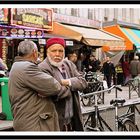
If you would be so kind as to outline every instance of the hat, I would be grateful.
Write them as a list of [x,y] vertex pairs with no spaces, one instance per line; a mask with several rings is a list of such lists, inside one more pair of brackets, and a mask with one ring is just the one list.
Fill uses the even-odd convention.
[[62,38],[51,38],[47,40],[47,44],[46,48],[48,49],[51,45],[55,44],[59,44],[63,46],[65,49],[65,40]]

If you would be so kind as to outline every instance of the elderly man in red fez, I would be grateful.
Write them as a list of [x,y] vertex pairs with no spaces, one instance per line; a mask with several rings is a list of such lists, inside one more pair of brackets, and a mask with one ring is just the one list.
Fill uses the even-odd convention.
[[67,87],[67,91],[63,91],[65,92],[62,97],[56,98],[58,99],[53,98],[54,100],[54,104],[55,104],[59,119],[60,131],[83,131],[82,118],[80,106],[78,91],[82,91],[83,90],[87,87],[87,83],[85,79],[79,74],[76,67],[72,62],[67,59],[65,59],[65,46],[66,48],[65,40],[61,38],[51,38],[47,40],[47,47],[46,45],[47,51],[47,57],[44,61],[39,64],[39,67],[45,72],[49,74],[55,78],[57,80],[64,86]]

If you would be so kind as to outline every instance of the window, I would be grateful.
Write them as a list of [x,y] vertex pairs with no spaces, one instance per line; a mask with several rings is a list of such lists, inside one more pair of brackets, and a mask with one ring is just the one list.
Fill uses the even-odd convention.
[[114,8],[114,19],[118,19],[118,9],[116,8]]
[[134,20],[134,9],[132,8],[130,8],[130,22],[133,22]]
[[53,12],[56,13],[58,13],[58,8],[53,8]]
[[122,8],[122,20],[125,21],[126,21],[126,8]]
[[88,9],[88,19],[93,19],[93,9]]
[[79,16],[79,12],[77,11],[80,11],[76,8],[71,8],[71,15],[74,16]]

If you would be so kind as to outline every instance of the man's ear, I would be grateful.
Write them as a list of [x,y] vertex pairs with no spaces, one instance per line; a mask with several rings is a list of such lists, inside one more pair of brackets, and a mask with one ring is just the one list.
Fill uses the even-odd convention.
[[34,58],[37,59],[38,57],[38,51],[34,49],[33,48],[33,53],[32,53]]

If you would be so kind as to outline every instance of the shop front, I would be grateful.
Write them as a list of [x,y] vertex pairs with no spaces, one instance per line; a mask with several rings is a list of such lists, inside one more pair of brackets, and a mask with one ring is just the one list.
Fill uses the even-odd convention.
[[135,25],[123,22],[115,21],[111,21],[113,22],[107,22],[103,24],[103,28],[104,30],[113,34],[121,37],[124,38],[125,42],[125,48],[122,48],[118,46],[117,47],[109,46],[103,46],[102,50],[106,52],[109,51],[125,51],[125,57],[128,57],[130,61],[132,58],[133,60],[133,56],[137,54],[138,55],[140,55],[140,41],[139,37],[140,39],[140,34],[139,25]]
[[[98,53],[98,48],[100,48],[103,46],[109,46],[118,47],[118,46],[123,48],[124,50],[125,46],[124,39],[120,37],[103,30],[96,28],[87,27],[83,26],[78,26],[70,24],[64,24],[56,22],[54,22],[53,25],[54,25],[53,28],[54,30],[48,33],[62,36],[66,36],[64,37],[70,38],[74,40],[74,44],[76,44],[72,47],[70,48],[74,50],[76,46],[80,46],[79,53],[80,54],[81,52],[85,54],[86,59],[88,60],[91,53],[92,53],[97,56],[96,57],[102,61],[103,58],[100,57],[103,55],[99,54]],[[76,41],[80,43],[75,43]]]
[[[11,9],[7,9],[7,18],[7,23],[3,22],[1,22],[0,27],[0,36],[1,52],[0,57],[7,63],[9,70],[10,70],[12,63],[13,65],[14,58],[17,54],[17,47],[20,42],[26,39],[34,41],[37,45],[40,52],[40,56],[42,60],[44,59],[45,55],[45,51],[44,46],[46,45],[46,41],[44,37],[44,34],[47,32],[52,30],[52,10],[50,9],[29,8],[28,8],[9,8]],[[0,10],[4,12],[5,8],[4,8]],[[1,21],[3,20],[2,18]]]

